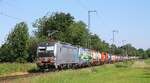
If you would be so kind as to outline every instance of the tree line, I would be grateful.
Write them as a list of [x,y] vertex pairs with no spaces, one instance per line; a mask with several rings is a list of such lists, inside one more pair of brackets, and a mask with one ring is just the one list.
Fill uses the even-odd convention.
[[88,26],[82,21],[75,21],[75,18],[69,13],[57,12],[55,12],[50,15],[44,16],[36,20],[33,24],[33,26],[36,30],[33,31],[34,35],[29,35],[28,26],[25,22],[23,22],[17,23],[13,29],[9,34],[6,39],[4,44],[0,47],[0,62],[18,62],[22,63],[27,62],[34,62],[36,59],[36,50],[39,43],[43,42],[52,41],[52,40],[70,43],[70,44],[87,48],[102,52],[106,52],[114,54],[124,56],[122,55],[134,56],[138,56],[144,58],[150,57],[150,49],[144,50],[141,48],[142,49],[138,49],[134,47],[130,44],[127,44],[123,46],[118,47],[115,45],[110,45],[103,40],[96,34],[91,34],[91,33],[86,27]]

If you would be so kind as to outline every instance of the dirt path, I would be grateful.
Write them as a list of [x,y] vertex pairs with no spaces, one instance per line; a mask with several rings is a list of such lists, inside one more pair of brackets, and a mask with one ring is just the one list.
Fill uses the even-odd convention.
[[48,74],[52,72],[56,72],[54,71],[50,71],[48,72],[42,72],[28,73],[16,73],[16,75],[13,74],[13,75],[8,76],[0,77],[0,83],[6,83],[12,80],[14,80],[18,78],[23,78],[37,76],[43,74]]
[[13,76],[15,75],[11,76],[8,76],[0,77],[0,83],[7,83],[7,81],[13,80],[18,78],[22,78],[35,76],[42,74],[44,73],[28,73],[30,74],[17,75]]

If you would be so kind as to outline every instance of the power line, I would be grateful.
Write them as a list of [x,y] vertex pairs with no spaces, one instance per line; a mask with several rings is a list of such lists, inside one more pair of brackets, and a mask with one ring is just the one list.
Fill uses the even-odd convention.
[[[15,5],[11,4],[5,0],[0,0],[0,2],[1,2],[11,7],[14,7],[14,6]],[[13,1],[14,1],[15,0],[13,0]],[[17,7],[15,7],[15,8],[16,8]]]
[[[19,10],[23,10],[23,9],[17,6],[16,8],[16,5],[13,4],[9,2],[5,1],[3,1],[3,5],[4,4],[12,8]],[[13,1],[14,1],[15,0],[13,0]]]
[[[102,9],[99,8],[98,10],[100,10],[96,12],[98,19],[105,27],[113,27],[113,26],[105,22],[104,19],[105,15],[104,17]],[[78,0],[78,1],[81,5],[83,9],[87,10],[88,7],[84,4],[80,1],[82,0]],[[114,45],[115,39],[113,38],[112,40]],[[117,30],[116,32],[118,32]],[[89,25],[88,24],[88,26],[89,26]]]
[[[20,18],[10,15],[7,14],[3,12],[0,12],[0,15],[3,16],[13,19],[18,20],[25,20],[21,18]],[[18,10],[18,7],[16,7],[13,5],[4,0],[0,0],[0,2],[2,2],[6,5],[10,7],[12,7],[16,9],[17,8]]]
[[[108,23],[106,24],[103,19],[105,18],[103,18],[104,16],[102,11],[103,10],[99,8],[99,11],[96,12],[98,19],[102,24],[105,24],[103,25],[107,27],[113,27],[109,25],[109,26],[108,25]],[[82,4],[82,0],[75,0],[82,9],[86,11],[90,10],[89,9],[88,5],[87,7],[83,2]],[[88,19],[88,28],[90,27],[90,24]],[[91,18],[87,18],[89,19]],[[80,4],[81,5],[79,5],[79,4]],[[99,23],[98,22],[98,24],[99,24]],[[88,44],[87,43],[87,45],[88,45]]]
[[19,20],[24,20],[22,19],[17,17],[11,16],[2,12],[0,12],[0,15],[8,17],[12,19]]
[[[108,26],[108,23],[106,24],[103,19],[104,16],[103,13],[102,9],[99,8],[98,10],[100,10],[96,12],[98,13],[96,13],[99,21],[107,27],[111,27],[113,26]],[[86,6],[83,2],[82,4],[82,0],[74,0],[78,3],[78,5],[79,3],[82,8],[83,9],[87,11],[89,10],[88,6]],[[101,20],[100,21],[100,19],[101,19]]]

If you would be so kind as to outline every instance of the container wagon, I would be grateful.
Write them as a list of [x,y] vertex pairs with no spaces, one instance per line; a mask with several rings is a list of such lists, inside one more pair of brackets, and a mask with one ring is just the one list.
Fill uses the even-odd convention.
[[84,67],[89,66],[92,58],[90,55],[90,53],[89,49],[83,48],[80,47],[79,50],[78,54],[79,58],[79,61],[78,66],[80,67]]

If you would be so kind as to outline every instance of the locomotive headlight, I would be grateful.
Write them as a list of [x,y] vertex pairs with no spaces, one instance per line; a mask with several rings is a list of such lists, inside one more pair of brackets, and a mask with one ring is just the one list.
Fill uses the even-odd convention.
[[49,64],[51,62],[51,58],[49,56],[48,60]]
[[42,58],[39,58],[37,61],[38,66],[39,65],[43,65],[42,60]]
[[41,57],[39,57],[38,62],[42,63],[42,61],[43,63],[45,59]]

